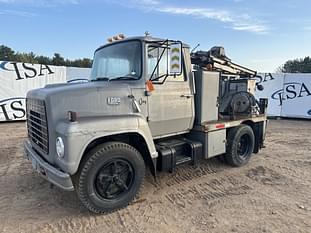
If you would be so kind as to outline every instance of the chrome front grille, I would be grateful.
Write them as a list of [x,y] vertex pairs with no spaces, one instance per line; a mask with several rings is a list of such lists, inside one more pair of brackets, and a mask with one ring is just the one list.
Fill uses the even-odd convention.
[[48,143],[48,129],[46,113],[45,103],[43,100],[33,99],[28,99],[26,100],[27,112],[27,120],[28,136],[32,143],[36,144],[44,153],[48,154],[49,150]]

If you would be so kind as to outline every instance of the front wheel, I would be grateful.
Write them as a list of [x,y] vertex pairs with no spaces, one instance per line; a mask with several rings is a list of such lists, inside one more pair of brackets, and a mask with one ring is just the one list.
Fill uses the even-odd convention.
[[128,203],[132,201],[138,192],[145,174],[145,166],[144,161],[140,153],[133,147],[127,144],[119,142],[109,142],[101,145],[90,151],[86,156],[87,159],[81,164],[75,184],[79,198],[84,205],[91,211],[97,213],[108,213],[118,209],[124,208]]
[[236,127],[229,130],[227,137],[227,152],[225,156],[225,158],[228,164],[235,167],[239,167],[245,165],[249,161],[254,149],[255,141],[255,137],[252,129],[249,125],[241,125]]

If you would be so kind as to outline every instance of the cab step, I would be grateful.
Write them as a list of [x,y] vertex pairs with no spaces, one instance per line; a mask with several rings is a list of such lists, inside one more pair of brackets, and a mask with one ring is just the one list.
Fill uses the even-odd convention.
[[193,160],[191,156],[183,155],[176,155],[176,166],[181,165],[183,164],[192,162]]
[[175,168],[180,165],[185,164],[197,165],[197,161],[202,157],[202,146],[203,146],[201,142],[194,141],[184,138],[179,138],[177,139],[173,139],[163,140],[156,143],[156,148],[158,152],[159,156],[157,162],[157,166],[158,170],[163,171],[174,172]]

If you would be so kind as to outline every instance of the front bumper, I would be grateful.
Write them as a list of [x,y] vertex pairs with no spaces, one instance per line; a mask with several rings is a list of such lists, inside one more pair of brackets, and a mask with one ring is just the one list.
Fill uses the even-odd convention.
[[72,191],[75,189],[74,188],[70,175],[59,170],[43,160],[33,149],[29,141],[27,139],[24,144],[25,154],[26,158],[31,162],[34,170],[35,170],[47,180],[66,191]]

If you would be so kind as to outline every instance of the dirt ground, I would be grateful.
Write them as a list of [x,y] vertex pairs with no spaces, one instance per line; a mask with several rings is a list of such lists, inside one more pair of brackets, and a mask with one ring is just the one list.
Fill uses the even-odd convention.
[[66,192],[52,186],[31,169],[31,164],[23,158],[22,140],[26,137],[25,122],[0,124],[0,232],[141,232],[247,232],[251,233],[262,232],[311,232],[311,121],[283,120],[270,120],[267,133],[266,148],[252,158],[249,164],[241,168],[232,168],[223,164],[217,159],[205,161],[197,168],[186,166],[180,167],[175,174],[161,173],[156,184],[151,175],[147,176],[140,195],[136,200],[125,209],[108,215],[97,215],[89,213],[79,202],[75,192]]

